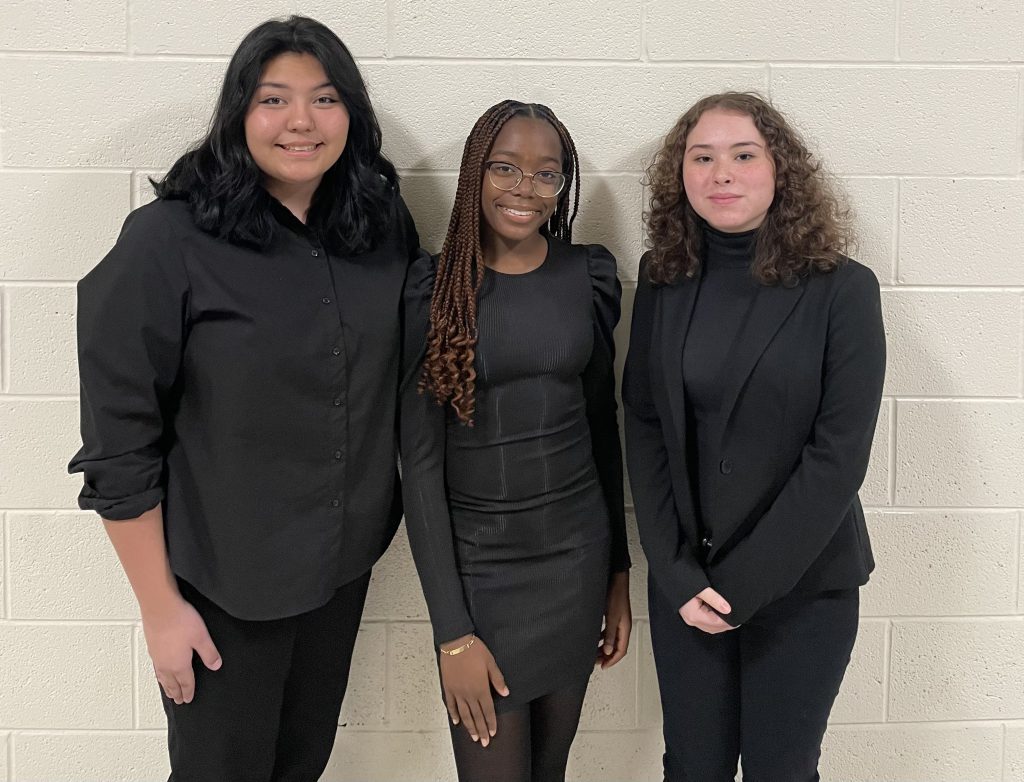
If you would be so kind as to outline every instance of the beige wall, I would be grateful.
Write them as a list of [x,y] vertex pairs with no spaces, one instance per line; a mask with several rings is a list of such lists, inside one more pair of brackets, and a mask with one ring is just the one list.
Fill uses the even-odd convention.
[[[63,473],[78,444],[74,332],[74,282],[104,254],[129,209],[145,200],[144,176],[162,170],[202,131],[227,55],[244,32],[269,16],[299,10],[330,23],[351,46],[364,69],[425,244],[435,250],[444,227],[464,136],[481,110],[504,96],[549,103],[571,128],[582,154],[585,196],[576,238],[612,247],[629,294],[641,247],[641,166],[676,116],[701,94],[733,87],[764,90],[807,132],[848,187],[860,216],[861,258],[882,280],[892,358],[871,469],[864,491],[880,568],[864,593],[862,631],[826,743],[822,777],[833,782],[1024,780],[1024,614],[1021,519],[1024,502],[1024,408],[1022,370],[1024,275],[1024,4],[1019,0],[783,0],[779,1],[567,0],[529,5],[466,0],[366,0],[298,2],[170,0],[5,0],[0,11],[0,740],[0,782],[154,780],[166,774],[161,715],[130,593],[96,519],[73,510],[79,480]],[[453,780],[424,609],[402,534],[375,574],[329,780]],[[571,768],[572,779],[659,780],[659,711],[650,656],[642,558],[637,550],[633,586],[636,623],[631,655],[614,670],[594,677]]]

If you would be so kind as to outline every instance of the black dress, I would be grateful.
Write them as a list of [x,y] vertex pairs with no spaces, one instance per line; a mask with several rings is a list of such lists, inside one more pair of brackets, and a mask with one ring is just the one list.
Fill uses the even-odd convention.
[[[603,247],[572,245],[551,238],[544,264],[526,274],[508,275],[487,269],[479,297],[474,426],[460,425],[455,415],[415,389],[423,354],[409,362],[402,406],[403,481],[408,531],[438,645],[474,631],[490,648],[508,684],[510,696],[495,699],[498,710],[513,708],[555,690],[584,685],[593,668],[610,573],[629,569],[624,527],[621,460],[615,405],[612,332],[618,319],[620,291],[613,258]],[[413,353],[425,342],[434,263],[413,266],[407,288],[407,333]]]

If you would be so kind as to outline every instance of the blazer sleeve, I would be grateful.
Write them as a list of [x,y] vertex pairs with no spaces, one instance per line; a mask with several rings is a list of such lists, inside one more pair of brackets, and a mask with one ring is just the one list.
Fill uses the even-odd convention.
[[[650,369],[655,298],[655,291],[647,275],[645,263],[641,263],[632,321],[629,347],[623,379],[623,395],[627,465],[640,539],[654,580],[665,597],[678,609],[709,585],[709,580],[684,537],[674,496],[669,456],[664,437],[662,423],[652,395]],[[681,388],[666,389],[667,393],[683,393]]]
[[886,357],[885,339],[878,281],[868,268],[851,262],[847,279],[839,283],[830,307],[824,360],[822,397],[813,427],[796,467],[771,505],[746,537],[709,569],[712,585],[730,602],[733,612],[723,617],[734,626],[749,620],[761,607],[789,593],[834,535],[855,498],[866,473],[883,386]]
[[429,393],[418,393],[418,382],[425,352],[434,275],[434,262],[424,253],[410,268],[404,296],[403,375],[400,393],[400,438],[403,504],[409,541],[431,620],[436,646],[473,632],[474,626],[467,609],[461,581],[457,571],[452,529],[445,480],[446,424],[445,408],[437,404]]
[[110,520],[133,519],[164,501],[165,442],[170,431],[175,388],[180,372],[187,328],[189,283],[180,252],[180,241],[175,235],[160,201],[129,214],[115,246],[89,274],[79,282],[77,323],[82,447],[70,462],[69,473],[84,472],[84,484],[79,497],[79,506]]
[[582,375],[582,383],[593,456],[610,520],[612,537],[610,568],[611,573],[626,571],[630,566],[625,523],[622,456],[617,417],[614,364],[615,351],[614,330],[619,320],[621,309],[621,286],[617,278],[615,258],[602,246],[592,245],[587,248],[588,268],[593,295],[594,345],[591,357]]

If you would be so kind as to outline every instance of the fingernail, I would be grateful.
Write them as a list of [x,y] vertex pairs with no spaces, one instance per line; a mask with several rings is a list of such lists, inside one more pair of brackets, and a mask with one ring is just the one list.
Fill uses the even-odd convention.
[[613,647],[610,645],[606,644],[603,648],[604,652],[606,655],[610,655],[613,651]]
[[483,747],[487,747],[490,740],[486,737],[482,739],[481,743]]
[[472,740],[475,742],[479,741],[479,737],[476,735],[472,735],[471,733]]
[[495,735],[496,731],[494,730],[490,730],[489,733],[489,734],[492,738]]
[[222,664],[222,660],[223,659],[219,658],[211,665],[210,669],[215,671],[219,669]]

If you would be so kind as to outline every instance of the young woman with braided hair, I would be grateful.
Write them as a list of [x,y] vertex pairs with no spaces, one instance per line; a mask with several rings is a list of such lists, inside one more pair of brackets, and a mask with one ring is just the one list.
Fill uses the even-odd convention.
[[571,244],[571,229],[579,201],[578,158],[569,132],[546,106],[504,100],[483,114],[466,140],[454,209],[440,256],[412,266],[406,292],[406,335],[409,348],[402,399],[403,479],[408,532],[430,613],[460,780],[562,780],[592,666],[611,667],[626,654],[631,627],[620,449],[615,407],[612,333],[618,319],[620,291],[614,258],[602,247]]

